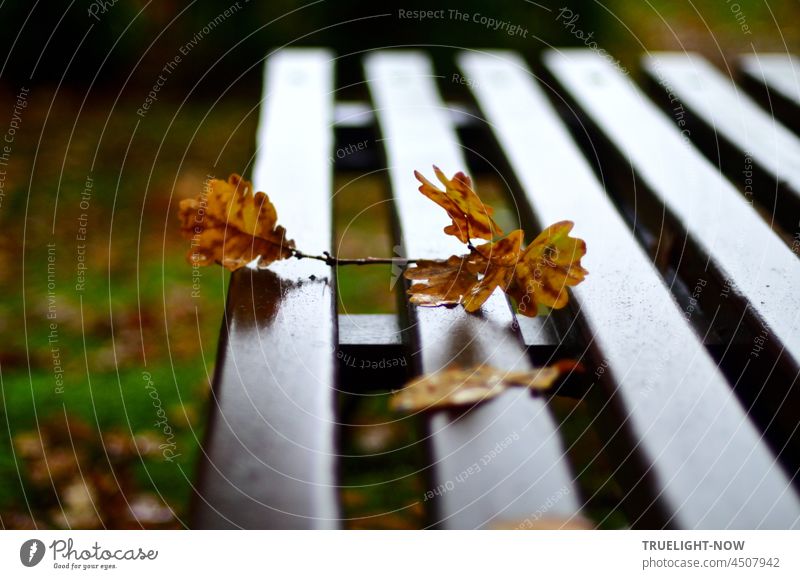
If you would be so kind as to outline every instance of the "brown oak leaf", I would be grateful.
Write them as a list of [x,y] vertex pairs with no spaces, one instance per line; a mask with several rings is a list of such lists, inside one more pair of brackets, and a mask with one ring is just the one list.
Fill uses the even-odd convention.
[[492,522],[491,528],[495,530],[591,530],[597,528],[595,524],[590,520],[582,516],[576,515],[568,517],[555,516],[550,516],[530,517],[525,519],[513,520],[509,520],[499,519]]
[[503,235],[503,230],[492,220],[493,208],[483,203],[473,189],[470,178],[462,172],[457,173],[449,180],[442,171],[434,165],[433,169],[438,179],[444,185],[445,190],[440,189],[429,181],[419,172],[415,170],[415,176],[421,183],[419,191],[445,209],[453,223],[444,228],[444,232],[457,238],[464,243],[469,243],[470,239],[476,238],[490,240],[497,236]]
[[515,230],[505,237],[495,242],[483,244],[472,250],[485,260],[486,266],[482,272],[481,278],[472,288],[464,300],[465,311],[475,312],[482,306],[498,286],[505,292],[513,281],[515,272],[515,266],[519,262],[525,233],[521,230]]
[[209,181],[205,191],[196,198],[180,201],[179,216],[183,236],[191,240],[192,244],[186,259],[194,265],[206,266],[216,262],[232,271],[240,268],[258,258],[258,266],[263,267],[274,261],[292,256],[294,242],[287,239],[285,229],[277,224],[277,211],[265,193],[253,191],[252,183],[233,173],[227,180],[213,179]]
[[426,307],[463,305],[468,312],[477,311],[489,297],[496,287],[506,288],[512,281],[515,263],[519,261],[523,236],[522,230],[516,230],[505,237],[493,243],[487,243],[472,249],[470,253],[462,256],[452,256],[445,261],[427,260],[418,262],[416,267],[407,269],[404,275],[407,279],[418,280],[409,289],[411,303]]
[[393,395],[390,402],[392,410],[400,412],[412,412],[475,404],[494,398],[511,387],[520,386],[536,391],[542,391],[551,388],[559,378],[573,371],[583,372],[583,367],[579,362],[572,360],[560,360],[552,365],[527,371],[506,371],[486,365],[468,368],[451,368],[419,377],[409,382],[404,388]]
[[586,244],[582,239],[570,237],[569,233],[575,225],[570,221],[561,221],[548,227],[526,248],[516,266],[513,280],[506,291],[516,300],[519,313],[532,317],[537,315],[539,304],[555,309],[563,308],[568,302],[567,287],[574,286],[582,282],[589,272],[581,266],[580,260],[586,254]]
[[411,303],[421,306],[431,307],[440,306],[453,306],[463,303],[463,299],[479,281],[478,272],[486,267],[481,257],[474,254],[469,254],[461,256],[454,255],[444,261],[440,260],[418,260],[416,267],[407,269],[404,274],[407,279],[419,281],[411,286],[408,291]]
[[519,314],[536,317],[540,304],[557,310],[566,306],[569,298],[567,288],[583,281],[588,272],[581,265],[580,261],[586,251],[585,241],[568,236],[574,224],[568,221],[562,221],[547,228],[523,250],[523,230],[516,230],[499,240],[474,247],[469,254],[451,257],[446,261],[420,261],[416,267],[405,270],[405,277],[416,281],[408,291],[412,303],[427,307],[462,304],[467,312],[476,312],[498,287],[516,300]]

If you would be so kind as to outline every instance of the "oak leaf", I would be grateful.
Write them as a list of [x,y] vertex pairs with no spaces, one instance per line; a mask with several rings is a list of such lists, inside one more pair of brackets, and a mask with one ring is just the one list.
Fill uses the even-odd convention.
[[497,236],[503,235],[503,230],[492,220],[493,208],[483,203],[473,189],[470,178],[462,172],[457,173],[449,180],[442,171],[434,165],[433,170],[445,189],[441,189],[429,181],[416,170],[414,174],[421,184],[419,191],[445,209],[453,223],[444,228],[444,232],[457,238],[464,243],[469,243],[471,239],[476,238],[490,240]]
[[418,262],[417,267],[406,269],[405,278],[417,281],[408,290],[411,303],[422,306],[433,306],[462,304],[467,312],[476,312],[498,287],[515,299],[520,315],[537,316],[540,304],[555,309],[563,308],[568,302],[567,288],[583,281],[588,272],[579,263],[587,250],[584,240],[568,236],[574,224],[564,220],[550,226],[523,250],[523,230],[517,230],[494,242],[473,247],[469,254],[451,257],[445,262],[430,261]]
[[463,305],[468,312],[477,311],[497,287],[506,288],[512,281],[515,263],[519,261],[523,236],[522,230],[517,230],[493,243],[487,243],[472,249],[470,253],[462,256],[452,256],[445,261],[431,260],[418,261],[416,267],[407,269],[403,275],[408,279],[417,281],[409,289],[411,303],[426,307]]
[[519,313],[528,316],[536,316],[539,304],[555,309],[560,309],[567,305],[569,298],[566,287],[574,286],[583,281],[589,272],[581,266],[580,260],[586,254],[586,244],[582,239],[570,237],[569,233],[575,225],[570,221],[561,221],[548,227],[526,248],[516,266],[513,280],[506,291],[516,300]]
[[472,288],[464,300],[464,307],[467,312],[475,312],[482,306],[498,286],[505,292],[514,279],[515,267],[520,259],[524,237],[524,232],[520,230],[515,230],[505,237],[495,242],[483,244],[475,248],[472,252],[479,255],[485,261],[486,267],[481,273],[481,278]]
[[233,271],[242,267],[258,258],[258,266],[263,267],[274,261],[292,256],[294,242],[287,239],[285,229],[277,224],[277,211],[265,193],[253,191],[252,183],[233,173],[227,180],[213,179],[209,181],[205,191],[196,198],[181,200],[179,214],[182,234],[193,242],[186,259],[194,265],[206,266],[216,262]]
[[393,395],[390,402],[391,409],[400,412],[413,412],[476,404],[494,398],[511,387],[520,386],[536,391],[548,390],[560,377],[573,371],[583,371],[582,365],[574,360],[561,360],[552,365],[527,371],[506,371],[486,365],[468,368],[451,368],[419,377],[409,382],[404,388]]
[[491,527],[494,530],[591,530],[597,528],[595,524],[590,520],[582,516],[574,515],[567,517],[554,516],[550,516],[530,517],[525,519],[515,520],[496,520],[492,522]]
[[421,260],[417,262],[416,267],[407,269],[404,273],[404,278],[418,281],[409,287],[410,302],[417,305],[430,307],[441,306],[454,306],[462,303],[464,298],[479,281],[478,273],[485,265],[480,257],[473,254],[458,256],[454,255],[446,260]]

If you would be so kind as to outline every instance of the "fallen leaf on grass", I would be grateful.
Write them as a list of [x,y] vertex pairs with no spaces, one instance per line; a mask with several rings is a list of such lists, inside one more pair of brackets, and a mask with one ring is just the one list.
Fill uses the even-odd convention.
[[40,421],[38,429],[19,433],[13,439],[26,494],[31,500],[26,503],[27,513],[20,512],[18,508],[7,511],[0,510],[0,521],[13,528],[25,527],[82,529],[95,528],[176,528],[180,526],[177,513],[159,497],[144,490],[136,472],[144,458],[161,458],[160,439],[149,433],[133,436],[128,432],[110,430],[100,434],[78,418],[56,414]]
[[290,257],[295,243],[287,239],[285,229],[277,224],[277,211],[265,193],[253,191],[252,184],[233,173],[227,180],[213,179],[209,181],[204,192],[194,199],[185,199],[180,202],[179,214],[182,235],[193,242],[186,259],[194,265],[206,266],[217,262],[232,271],[238,269],[258,258],[258,266],[263,267],[274,261]]
[[583,371],[582,364],[573,360],[561,360],[552,365],[527,371],[505,371],[486,365],[469,368],[452,368],[431,374],[421,376],[408,383],[404,388],[393,395],[390,404],[391,409],[398,412],[412,412],[424,410],[435,410],[450,407],[475,404],[495,397],[511,387],[520,386],[536,391],[548,390],[562,376],[572,371]]

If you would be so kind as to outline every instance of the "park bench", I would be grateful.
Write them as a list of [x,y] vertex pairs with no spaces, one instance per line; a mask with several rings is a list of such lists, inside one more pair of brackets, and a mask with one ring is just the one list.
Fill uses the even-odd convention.
[[[232,274],[213,388],[211,417],[200,461],[191,523],[198,528],[341,528],[338,395],[364,387],[399,388],[409,377],[458,364],[486,363],[506,370],[523,369],[567,356],[580,359],[587,370],[547,397],[516,389],[465,411],[445,410],[423,414],[427,450],[426,475],[431,489],[446,489],[431,500],[430,526],[451,529],[493,528],[551,519],[567,525],[583,518],[584,497],[553,403],[560,395],[583,399],[594,412],[590,427],[599,432],[631,526],[642,528],[794,528],[800,526],[800,501],[793,477],[800,465],[797,380],[800,357],[800,265],[798,257],[800,174],[800,138],[772,115],[795,116],[800,108],[800,70],[787,59],[748,57],[737,63],[736,83],[698,55],[654,54],[644,60],[635,80],[598,52],[554,49],[533,63],[507,51],[464,51],[455,56],[464,84],[440,77],[424,51],[385,50],[363,56],[363,75],[371,102],[340,101],[334,77],[337,59],[324,49],[284,49],[267,57],[253,180],[277,205],[281,222],[303,251],[321,253],[332,245],[332,152],[348,130],[377,131],[385,157],[362,156],[388,173],[397,232],[406,256],[436,259],[463,252],[458,241],[441,233],[447,218],[418,192],[413,170],[428,172],[434,162],[448,174],[474,167],[503,176],[528,233],[565,218],[577,223],[573,234],[586,240],[588,280],[573,290],[570,307],[543,318],[518,318],[503,293],[496,292],[476,316],[459,309],[406,307],[399,315],[336,315],[335,269],[315,260],[285,260],[264,270],[242,269]],[[343,366],[337,353],[372,360],[408,358],[408,368],[354,370]],[[512,434],[516,438],[484,468],[468,477],[459,475]],[[464,97],[451,105],[439,92],[444,84]]]

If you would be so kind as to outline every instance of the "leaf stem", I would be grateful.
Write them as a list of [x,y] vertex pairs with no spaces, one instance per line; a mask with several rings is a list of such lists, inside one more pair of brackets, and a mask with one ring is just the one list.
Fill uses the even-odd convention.
[[343,265],[363,265],[386,264],[406,265],[417,263],[420,259],[394,258],[381,258],[375,257],[353,258],[343,258],[333,255],[326,251],[321,255],[311,255],[296,249],[292,249],[292,255],[298,259],[313,259],[321,261],[332,267]]

